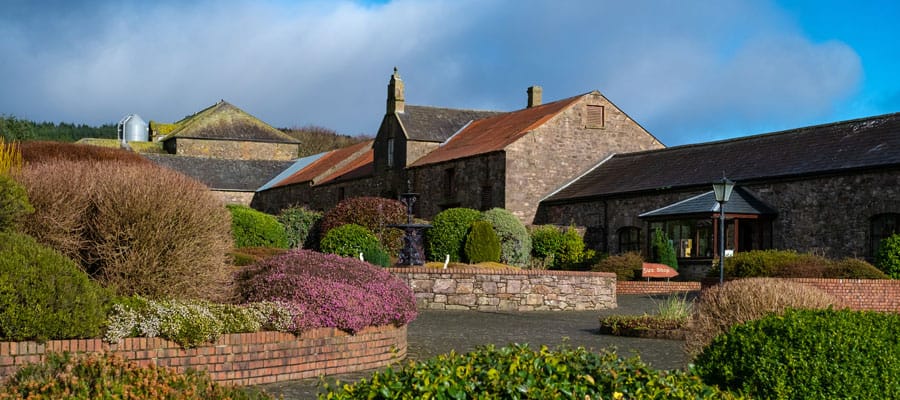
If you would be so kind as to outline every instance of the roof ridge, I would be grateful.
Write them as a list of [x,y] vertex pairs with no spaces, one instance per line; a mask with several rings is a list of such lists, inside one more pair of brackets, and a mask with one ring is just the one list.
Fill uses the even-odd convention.
[[502,113],[510,112],[508,111],[487,110],[473,109],[460,108],[444,107],[433,106],[423,105],[416,105],[408,104],[404,107],[410,107],[427,108],[445,110],[461,111],[476,112]]

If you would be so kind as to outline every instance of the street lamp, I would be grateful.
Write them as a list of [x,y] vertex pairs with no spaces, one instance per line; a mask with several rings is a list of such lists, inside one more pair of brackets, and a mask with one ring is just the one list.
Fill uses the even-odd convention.
[[719,205],[720,214],[719,219],[719,250],[720,284],[724,282],[725,233],[725,216],[724,205],[729,199],[734,187],[734,182],[727,179],[723,174],[722,180],[713,184],[714,191],[716,200]]

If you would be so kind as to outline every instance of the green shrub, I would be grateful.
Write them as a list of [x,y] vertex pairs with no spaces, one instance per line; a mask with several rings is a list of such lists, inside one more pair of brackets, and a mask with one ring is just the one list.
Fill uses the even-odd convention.
[[359,197],[344,200],[326,212],[321,221],[321,232],[323,236],[333,229],[341,225],[353,223],[367,228],[376,236],[384,249],[393,254],[397,254],[402,246],[403,231],[399,229],[387,226],[393,224],[405,223],[407,219],[406,207],[399,200],[376,197]]
[[558,227],[551,225],[540,226],[534,227],[531,232],[532,248],[532,252],[535,257],[542,258],[552,257],[559,252],[563,245],[564,238],[562,233]]
[[632,280],[638,277],[635,273],[643,268],[643,259],[639,252],[629,252],[619,255],[615,255],[607,257],[594,265],[592,268],[593,271],[604,272],[612,272],[616,274],[618,280]]
[[358,258],[360,253],[365,253],[365,250],[380,249],[380,244],[378,240],[371,231],[364,227],[356,224],[345,224],[331,230],[322,238],[320,246],[322,252],[332,254],[348,257]]
[[109,301],[109,293],[94,282],[72,261],[61,254],[37,243],[32,237],[12,232],[0,232],[0,340],[9,341],[60,339],[97,337],[105,320]]
[[531,232],[533,256],[538,259],[542,259],[541,265],[548,269],[560,269],[565,270],[582,269],[585,263],[593,262],[596,255],[592,250],[585,250],[585,245],[581,234],[573,227],[569,227],[563,231],[552,225],[534,227]]
[[734,396],[702,383],[697,376],[680,370],[660,371],[650,368],[636,356],[625,360],[609,350],[597,353],[582,348],[573,349],[563,348],[551,351],[546,347],[534,351],[526,345],[516,345],[500,348],[488,345],[462,355],[451,352],[420,362],[412,362],[396,370],[390,368],[352,384],[325,384],[326,393],[320,394],[319,399],[420,398],[451,399],[475,398],[484,399],[587,399],[730,399]]
[[581,269],[583,262],[588,258],[592,257],[593,253],[585,254],[585,244],[581,235],[575,228],[570,226],[566,230],[563,234],[563,238],[562,245],[554,257],[555,261],[554,268],[559,269],[571,270],[576,269]]
[[232,215],[232,232],[236,248],[251,247],[263,247],[288,248],[288,240],[286,235],[284,226],[273,216],[253,209],[247,206],[234,204],[230,204],[226,206]]
[[381,247],[380,243],[372,243],[365,247],[361,250],[363,254],[364,261],[371,263],[371,264],[383,267],[389,267],[391,264],[391,259],[389,254]]
[[882,240],[879,244],[875,262],[876,267],[887,275],[894,279],[900,279],[900,232]]
[[[790,250],[753,250],[755,251],[739,252],[732,257],[726,258],[725,265],[725,276],[731,278],[762,277],[803,278],[860,279],[888,279],[887,275],[881,273],[871,265],[862,260],[855,259],[831,260],[824,257],[811,254],[800,253]],[[709,274],[719,276],[718,268],[713,268]]]
[[773,315],[735,327],[727,333],[714,339],[695,360],[695,369],[705,382],[734,391],[740,391],[754,398],[785,398],[808,399],[845,398],[876,399],[900,398],[900,331],[900,315],[896,314],[842,310],[789,310],[780,316]]
[[656,261],[677,270],[678,268],[677,260],[673,244],[672,243],[667,234],[660,229],[656,229],[654,233],[653,248],[656,255]]
[[824,277],[838,279],[889,279],[890,277],[871,264],[863,260],[856,258],[845,258],[840,260],[832,261],[828,264]]
[[701,296],[694,306],[694,313],[690,331],[686,334],[685,349],[690,354],[695,355],[718,335],[729,330],[734,325],[757,319],[771,313],[783,313],[787,308],[806,309],[820,309],[841,305],[840,301],[829,294],[811,286],[786,280],[771,278],[748,278],[727,282],[723,285],[712,287],[703,291]]
[[526,227],[517,217],[507,210],[502,208],[495,208],[482,213],[483,220],[490,222],[500,239],[501,245],[501,255],[500,262],[508,265],[512,265],[520,267],[527,267],[529,264],[532,244],[530,236]]
[[466,258],[469,263],[492,262],[499,262],[501,250],[500,241],[491,224],[486,221],[474,221],[466,237],[465,246],[464,244]]
[[180,374],[169,368],[152,365],[142,366],[109,354],[90,354],[74,355],[67,353],[49,353],[45,362],[38,364],[29,364],[19,370],[0,390],[0,399],[14,398],[45,399],[145,399],[152,400],[175,399],[231,399],[235,400],[272,399],[270,395],[254,389],[221,385],[211,380],[206,372],[190,370]]
[[8,176],[0,174],[0,231],[8,229],[14,228],[16,224],[23,216],[33,213],[34,209],[31,205],[24,187]]
[[322,217],[322,213],[301,207],[291,207],[281,211],[277,218],[284,227],[288,243],[289,248],[317,248],[318,237],[316,232],[319,227]]
[[450,262],[461,262],[464,251],[465,238],[472,223],[481,219],[481,213],[476,210],[465,208],[450,208],[439,213],[432,219],[432,228],[426,230],[426,237],[427,258],[432,261],[444,261],[445,255],[450,255]]

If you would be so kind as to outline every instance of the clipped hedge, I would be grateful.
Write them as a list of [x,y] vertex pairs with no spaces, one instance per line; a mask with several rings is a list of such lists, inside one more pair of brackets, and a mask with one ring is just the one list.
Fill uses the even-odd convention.
[[63,255],[36,242],[32,237],[12,232],[0,232],[0,340],[11,341],[83,338],[92,338],[98,336],[105,321],[111,295],[92,280],[72,261]]
[[510,265],[521,267],[527,267],[530,261],[532,244],[531,238],[525,225],[514,215],[508,210],[501,208],[495,208],[482,213],[483,220],[490,222],[499,238],[501,243],[501,255],[500,262]]
[[466,208],[450,208],[435,215],[432,221],[432,227],[425,232],[427,258],[431,261],[444,261],[446,255],[450,256],[450,262],[458,262],[462,261],[466,236],[472,223],[481,219],[481,213],[477,210]]
[[881,241],[877,250],[875,262],[878,269],[893,279],[900,279],[900,234],[894,234],[889,237],[882,240]]
[[396,254],[402,246],[403,231],[399,229],[387,227],[392,224],[405,223],[407,218],[406,207],[398,200],[376,197],[359,197],[344,200],[326,212],[321,221],[321,233],[323,237],[331,230],[341,225],[353,223],[367,228],[376,236],[383,247],[392,254]]
[[289,247],[288,241],[284,227],[274,216],[258,211],[247,206],[235,204],[230,204],[225,207],[230,211],[232,218],[232,231],[235,247],[239,248],[248,247],[264,247],[285,248]]
[[320,224],[323,214],[317,211],[311,210],[304,207],[291,207],[282,210],[277,217],[279,222],[284,226],[289,248],[317,248],[318,236],[317,232],[320,228]]
[[14,228],[23,216],[33,213],[34,209],[31,205],[24,187],[8,176],[0,174],[0,231]]
[[494,231],[492,226],[489,222],[483,221],[474,221],[472,225],[468,234],[467,234],[464,248],[467,262],[475,264],[485,262],[499,262],[501,253],[500,239]]
[[451,352],[420,362],[412,362],[397,370],[390,368],[351,384],[326,384],[325,388],[328,392],[319,395],[319,399],[356,399],[389,398],[416,399],[422,398],[449,399],[477,398],[482,399],[703,399],[732,399],[737,397],[702,383],[697,376],[680,370],[660,371],[652,369],[637,357],[624,359],[610,351],[595,353],[580,347],[576,349],[562,348],[550,351],[546,346],[534,351],[526,345],[515,345],[499,348],[489,345],[461,355]]
[[[766,277],[795,278],[864,279],[888,279],[889,277],[870,264],[862,260],[851,258],[839,260],[831,260],[821,256],[788,250],[753,250],[755,251],[739,252],[732,257],[726,258],[724,274],[727,278]],[[718,276],[719,270],[714,267],[709,274]]]
[[782,315],[771,315],[759,320],[736,326],[727,333],[716,338],[695,360],[695,369],[705,382],[735,391],[740,391],[754,398],[785,398],[808,399],[843,398],[876,399],[900,398],[900,322],[900,315],[896,314],[842,310],[788,310]]

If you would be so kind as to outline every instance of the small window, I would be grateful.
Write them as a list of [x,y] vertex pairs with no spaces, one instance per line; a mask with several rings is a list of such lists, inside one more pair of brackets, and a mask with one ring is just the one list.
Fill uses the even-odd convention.
[[455,198],[456,194],[455,179],[455,168],[449,168],[444,171],[444,181],[443,179],[444,194],[446,198]]
[[629,227],[624,227],[619,229],[617,233],[618,237],[618,248],[620,253],[624,253],[634,251],[640,251],[640,236],[641,228],[631,226]]
[[870,229],[870,236],[871,240],[870,247],[870,255],[874,257],[882,240],[896,233],[900,233],[900,214],[894,213],[878,214],[871,218]]
[[387,167],[391,169],[394,165],[394,139],[390,137],[387,141]]
[[482,186],[481,191],[481,210],[483,211],[491,209],[493,206],[493,201],[492,186],[486,185],[487,186]]
[[586,105],[586,119],[585,124],[586,128],[593,129],[604,128],[604,107],[597,105]]

